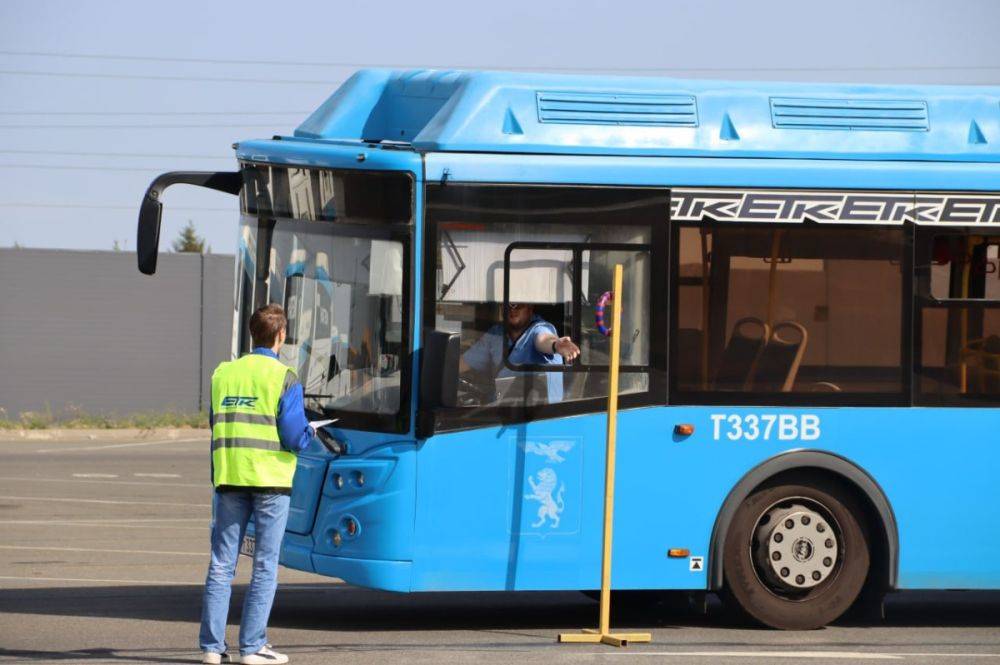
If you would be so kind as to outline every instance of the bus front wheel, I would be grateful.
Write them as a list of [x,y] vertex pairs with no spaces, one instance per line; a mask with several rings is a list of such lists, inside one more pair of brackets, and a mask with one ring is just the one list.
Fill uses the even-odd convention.
[[870,562],[868,537],[863,518],[864,512],[855,497],[838,484],[822,477],[803,482],[764,486],[747,497],[734,514],[725,542],[723,560],[727,596],[752,618],[770,627],[791,630],[815,629],[830,623],[846,611],[857,597],[867,577]]

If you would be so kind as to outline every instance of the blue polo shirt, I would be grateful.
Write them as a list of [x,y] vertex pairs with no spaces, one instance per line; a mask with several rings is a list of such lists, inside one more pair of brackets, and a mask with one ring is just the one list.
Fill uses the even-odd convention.
[[[514,376],[528,372],[516,372],[503,365],[503,351],[505,342],[509,351],[509,361],[515,365],[527,364],[534,365],[563,365],[562,355],[542,353],[535,348],[535,339],[540,334],[547,333],[558,336],[555,327],[537,315],[534,315],[526,328],[516,342],[511,342],[503,324],[495,324],[462,355],[467,365],[478,371],[497,377]],[[548,403],[562,402],[563,396],[563,387],[562,374],[558,372],[546,372]]]

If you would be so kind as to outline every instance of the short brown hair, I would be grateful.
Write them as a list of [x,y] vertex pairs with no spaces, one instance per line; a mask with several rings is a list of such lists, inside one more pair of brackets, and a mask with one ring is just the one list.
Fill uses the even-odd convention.
[[250,319],[249,328],[254,347],[265,347],[270,348],[274,345],[281,330],[285,329],[287,325],[287,320],[284,309],[278,304],[272,303],[256,310]]

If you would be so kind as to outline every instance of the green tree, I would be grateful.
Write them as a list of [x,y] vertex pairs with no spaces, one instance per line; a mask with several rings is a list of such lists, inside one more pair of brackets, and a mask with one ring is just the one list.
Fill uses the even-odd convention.
[[177,238],[173,241],[172,246],[175,252],[205,253],[205,241],[203,237],[197,235],[193,222],[189,220],[187,225],[181,230]]

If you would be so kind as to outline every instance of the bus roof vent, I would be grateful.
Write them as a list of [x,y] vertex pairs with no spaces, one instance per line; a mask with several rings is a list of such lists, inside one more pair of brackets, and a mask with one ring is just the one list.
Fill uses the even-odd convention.
[[628,93],[536,92],[539,123],[636,126],[697,127],[698,121],[696,102],[694,96],[684,95],[637,94]]
[[770,101],[773,127],[783,129],[879,130],[888,131],[929,131],[927,102],[922,100],[827,99],[772,97]]

